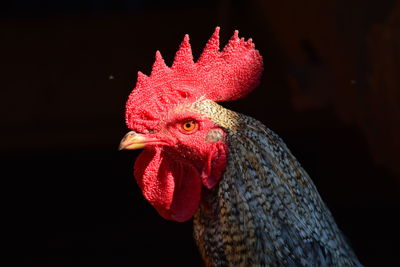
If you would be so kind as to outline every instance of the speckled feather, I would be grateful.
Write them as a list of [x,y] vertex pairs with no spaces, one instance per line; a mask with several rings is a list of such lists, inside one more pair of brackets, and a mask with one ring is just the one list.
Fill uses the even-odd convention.
[[355,255],[337,226],[330,212],[319,195],[311,179],[279,137],[260,122],[252,118],[226,109],[212,101],[207,100],[195,102],[192,107],[196,111],[209,118],[226,131],[226,141],[229,145],[228,166],[218,186],[207,192],[206,204],[200,207],[194,218],[194,235],[203,258],[207,266],[361,266]]

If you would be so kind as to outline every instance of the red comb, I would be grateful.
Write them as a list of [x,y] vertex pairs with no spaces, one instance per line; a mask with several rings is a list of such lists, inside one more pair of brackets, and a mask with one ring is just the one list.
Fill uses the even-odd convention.
[[156,59],[153,65],[151,75],[147,76],[139,72],[136,87],[130,95],[126,107],[126,119],[128,127],[132,129],[142,121],[150,122],[159,117],[159,113],[167,110],[172,105],[177,104],[184,99],[191,100],[200,98],[213,100],[214,102],[235,100],[245,96],[258,85],[263,69],[263,60],[250,38],[246,42],[243,38],[239,39],[237,30],[222,51],[219,51],[219,26],[206,45],[198,61],[194,62],[188,35],[185,36],[175,57],[171,68],[166,65],[159,51],[156,52]]

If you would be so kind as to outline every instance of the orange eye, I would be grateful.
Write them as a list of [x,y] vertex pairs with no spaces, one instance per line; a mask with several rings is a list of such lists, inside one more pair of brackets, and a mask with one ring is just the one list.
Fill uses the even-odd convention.
[[193,131],[196,127],[197,123],[193,121],[186,121],[188,122],[184,122],[182,125],[182,128],[183,130],[188,132]]

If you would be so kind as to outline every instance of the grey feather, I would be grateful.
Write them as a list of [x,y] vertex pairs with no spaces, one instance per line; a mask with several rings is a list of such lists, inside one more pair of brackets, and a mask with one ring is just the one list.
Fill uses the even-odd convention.
[[260,122],[250,117],[228,110],[213,102],[207,100],[194,103],[193,109],[211,119],[226,131],[226,141],[229,146],[228,165],[219,185],[208,192],[206,200],[211,210],[200,207],[194,218],[194,236],[207,266],[362,266],[336,224],[331,213],[321,198],[311,179],[280,138]]

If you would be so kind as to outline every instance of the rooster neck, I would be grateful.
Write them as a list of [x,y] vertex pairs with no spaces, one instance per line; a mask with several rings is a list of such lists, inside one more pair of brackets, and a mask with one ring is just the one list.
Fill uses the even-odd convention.
[[332,216],[319,195],[312,181],[279,137],[255,119],[225,109],[212,102],[196,108],[226,130],[229,150],[227,168],[218,185],[207,193],[204,199],[207,205],[200,207],[194,218],[194,235],[203,258],[207,266],[357,266],[361,266],[336,225]]

